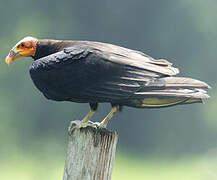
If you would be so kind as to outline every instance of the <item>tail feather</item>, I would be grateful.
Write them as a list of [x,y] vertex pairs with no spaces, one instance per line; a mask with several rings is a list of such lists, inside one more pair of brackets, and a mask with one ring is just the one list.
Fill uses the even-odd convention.
[[[148,84],[149,88],[141,88],[139,91],[135,92],[133,98],[129,101],[127,103],[128,107],[129,106],[144,108],[156,108],[172,106],[180,104],[202,103],[203,99],[205,99],[209,98],[207,91],[210,87],[209,85],[201,81],[189,78],[181,77],[168,77],[164,78],[161,78],[156,80],[149,83]],[[162,86],[162,82],[164,82],[164,86]],[[160,85],[159,87],[158,85],[158,81]]]
[[179,105],[197,103],[202,103],[202,99],[193,98],[179,97],[158,97],[160,98],[154,97],[150,97],[152,98],[135,99],[131,100],[124,104],[125,105],[138,108],[160,108],[172,106]]
[[166,87],[187,87],[191,88],[189,87],[195,88],[210,89],[211,87],[206,83],[195,79],[183,77],[165,77],[167,78],[162,78],[160,79],[164,79],[166,83]]

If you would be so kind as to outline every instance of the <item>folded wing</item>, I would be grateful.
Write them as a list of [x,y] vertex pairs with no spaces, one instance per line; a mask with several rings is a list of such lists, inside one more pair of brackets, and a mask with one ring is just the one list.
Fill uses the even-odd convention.
[[32,79],[36,86],[47,98],[55,100],[64,101],[89,102],[107,102],[136,107],[162,107],[166,106],[186,103],[201,102],[201,100],[208,97],[206,90],[210,86],[200,81],[188,78],[172,77],[178,73],[178,69],[173,67],[172,64],[165,60],[156,60],[140,52],[131,50],[117,46],[102,43],[86,42],[67,48],[62,51],[40,59],[33,62],[30,68],[30,74]]

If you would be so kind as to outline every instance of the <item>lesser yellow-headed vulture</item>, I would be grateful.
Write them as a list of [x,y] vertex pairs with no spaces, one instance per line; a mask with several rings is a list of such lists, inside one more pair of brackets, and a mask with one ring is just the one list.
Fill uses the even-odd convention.
[[203,99],[210,98],[207,94],[208,85],[201,81],[184,77],[173,77],[180,72],[178,69],[173,67],[171,63],[163,59],[155,59],[141,52],[106,43],[85,41],[46,40],[46,39],[41,40],[31,37],[26,37],[20,41],[11,49],[9,54],[6,58],[6,63],[8,64],[22,57],[32,57],[34,60],[30,67],[30,75],[35,85],[44,95],[48,99],[59,101],[67,101],[83,103],[89,103],[91,109],[81,122],[81,128],[89,125],[93,125],[89,120],[97,109],[98,103],[111,103],[112,107],[111,111],[98,126],[105,127],[110,119],[122,106],[128,106],[138,108],[158,108],[172,106],[180,104],[200,103]]

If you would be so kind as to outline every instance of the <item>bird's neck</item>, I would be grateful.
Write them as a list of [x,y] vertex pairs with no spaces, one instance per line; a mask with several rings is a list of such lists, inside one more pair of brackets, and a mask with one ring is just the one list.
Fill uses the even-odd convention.
[[68,46],[70,46],[70,42],[69,41],[55,40],[50,40],[45,39],[41,40],[38,40],[36,47],[36,51],[35,55],[32,58],[35,60],[39,59],[43,57],[47,56],[62,50],[64,48]]

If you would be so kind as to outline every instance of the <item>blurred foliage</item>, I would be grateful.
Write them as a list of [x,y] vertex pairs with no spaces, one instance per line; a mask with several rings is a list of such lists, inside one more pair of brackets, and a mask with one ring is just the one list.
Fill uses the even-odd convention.
[[[42,1],[20,0],[18,4],[10,0],[2,0],[0,8],[0,20],[1,24],[0,39],[1,46],[0,51],[0,113],[1,117],[0,136],[0,179],[11,179],[3,173],[14,171],[14,175],[20,179],[47,179],[44,165],[48,165],[53,171],[52,179],[58,179],[61,175],[56,176],[58,172],[62,171],[64,162],[63,155],[66,148],[67,136],[66,130],[70,120],[81,119],[89,109],[88,105],[64,102],[58,103],[46,100],[34,86],[27,71],[32,59],[20,59],[8,67],[3,61],[10,49],[17,41],[26,36],[34,36],[39,38],[92,40],[111,43],[142,51],[156,58],[164,58],[170,60],[181,71],[180,76],[187,76],[202,80],[210,84],[213,88],[210,92],[212,98],[203,105],[200,104],[174,107],[154,110],[136,109],[125,107],[123,112],[114,117],[109,124],[109,128],[117,130],[120,136],[119,145],[120,150],[138,154],[172,158],[198,155],[203,157],[205,153],[217,147],[217,120],[216,116],[217,98],[217,75],[216,71],[217,23],[217,1],[213,0],[166,0],[162,1],[140,0],[110,0],[74,1],[64,0]],[[160,167],[165,165],[153,160],[154,165],[149,166],[150,160],[146,161],[144,156],[144,166],[140,163],[128,161],[117,160],[115,170],[114,177],[124,174],[128,165],[134,169],[136,174],[152,179],[156,179],[153,171],[160,168],[167,175],[173,177],[177,176],[181,177],[181,172],[177,174],[175,168],[183,170],[183,177],[196,177],[189,174],[200,170],[195,166],[200,166],[200,162],[191,158],[186,158],[186,167],[183,160],[180,165],[172,161],[165,169]],[[99,121],[109,112],[110,105],[101,105],[97,114],[92,120]],[[41,155],[33,155],[43,146],[47,147],[47,152],[37,152]],[[60,160],[50,152],[61,150]],[[32,172],[35,177],[30,178],[25,171]],[[40,162],[46,162],[47,155],[53,160],[46,163]],[[26,156],[29,152],[32,155]],[[51,146],[55,143],[55,148]],[[41,177],[37,178],[39,173]]]
[[[116,157],[115,164],[112,176],[112,180],[130,180],[134,179],[165,180],[198,180],[217,179],[216,163],[216,159],[212,159],[208,156],[204,158],[198,157],[199,156],[171,159],[149,156],[136,157],[131,154],[118,153]],[[44,147],[40,152],[28,153],[24,154],[20,152],[16,152],[17,156],[13,156],[2,161],[5,164],[0,164],[1,172],[1,179],[13,180],[16,177],[23,180],[32,180],[45,179],[47,180],[62,179],[64,164],[64,158],[62,153],[50,149],[54,148],[61,149],[55,144],[47,146],[43,143]]]

